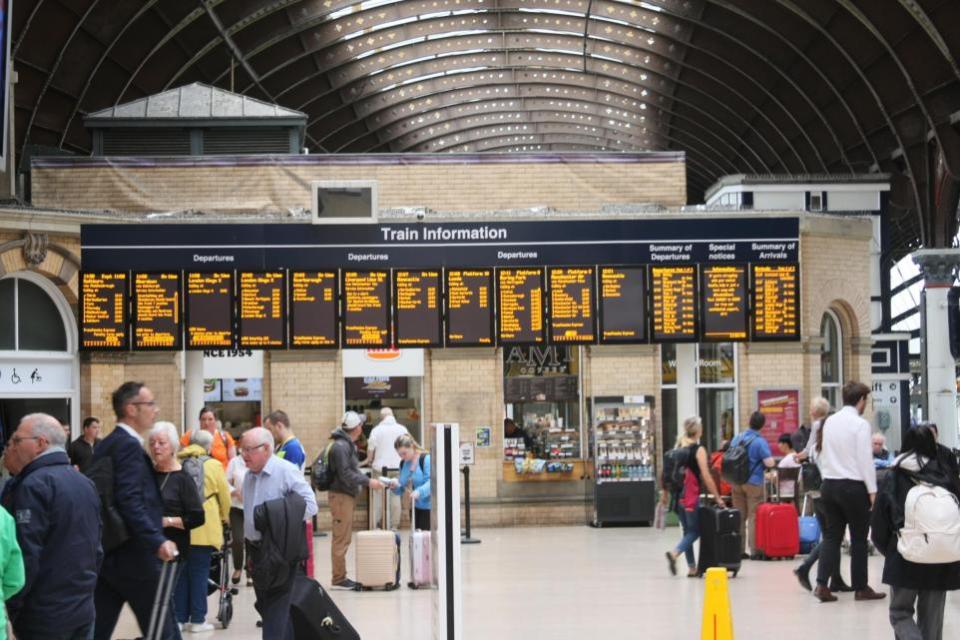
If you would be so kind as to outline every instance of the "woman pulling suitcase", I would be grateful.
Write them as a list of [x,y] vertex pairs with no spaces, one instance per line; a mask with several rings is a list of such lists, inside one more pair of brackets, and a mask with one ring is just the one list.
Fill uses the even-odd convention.
[[677,574],[676,560],[684,554],[688,565],[688,577],[697,577],[698,573],[692,545],[700,536],[698,508],[701,493],[709,493],[719,507],[726,508],[711,475],[706,448],[700,442],[703,430],[701,418],[696,416],[688,418],[684,422],[684,434],[678,438],[676,449],[688,449],[682,489],[673,495],[666,489],[662,491],[661,502],[666,506],[672,500],[683,531],[683,537],[673,551],[666,552],[669,570],[673,576]]

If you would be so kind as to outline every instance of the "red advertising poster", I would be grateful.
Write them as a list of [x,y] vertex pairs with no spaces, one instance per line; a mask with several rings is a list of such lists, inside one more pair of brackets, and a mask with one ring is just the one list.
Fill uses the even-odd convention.
[[777,440],[783,433],[791,434],[799,428],[800,422],[799,390],[759,390],[757,394],[759,411],[765,415],[766,422],[761,432],[769,444],[774,455],[779,455],[777,448]]

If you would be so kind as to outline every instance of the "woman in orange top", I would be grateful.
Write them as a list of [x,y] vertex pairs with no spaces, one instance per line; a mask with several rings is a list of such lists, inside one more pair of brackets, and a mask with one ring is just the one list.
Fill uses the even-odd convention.
[[[230,434],[223,430],[217,429],[217,422],[216,417],[212,409],[204,406],[199,413],[199,429],[210,432],[213,438],[210,456],[219,461],[225,470],[231,458],[236,457],[236,446],[234,440]],[[190,444],[190,432],[186,432],[179,441],[184,448]]]

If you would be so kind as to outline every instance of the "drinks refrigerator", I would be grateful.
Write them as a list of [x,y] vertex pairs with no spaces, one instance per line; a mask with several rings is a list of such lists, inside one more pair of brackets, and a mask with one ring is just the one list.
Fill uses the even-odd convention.
[[592,526],[600,526],[610,523],[653,524],[657,498],[657,466],[656,457],[658,434],[654,410],[654,398],[650,396],[601,396],[592,398],[590,405],[591,429],[590,436],[593,460],[592,478],[593,492]]

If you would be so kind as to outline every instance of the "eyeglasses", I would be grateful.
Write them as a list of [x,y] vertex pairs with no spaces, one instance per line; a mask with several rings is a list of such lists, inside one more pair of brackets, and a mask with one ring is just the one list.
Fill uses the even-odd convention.
[[261,444],[253,447],[241,447],[241,453],[245,454],[253,452],[263,447],[267,446],[266,442]]
[[41,437],[33,436],[13,436],[11,439],[11,443],[15,445],[24,440],[39,440]]

